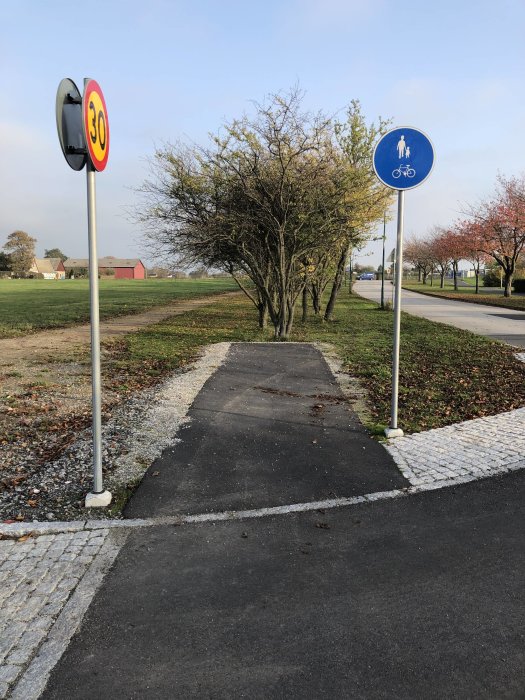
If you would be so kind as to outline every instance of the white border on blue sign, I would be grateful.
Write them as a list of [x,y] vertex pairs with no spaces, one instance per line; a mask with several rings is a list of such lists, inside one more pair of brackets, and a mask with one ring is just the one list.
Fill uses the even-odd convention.
[[[395,191],[404,191],[417,188],[426,181],[433,171],[435,163],[435,149],[432,141],[425,132],[418,128],[406,125],[403,125],[394,127],[381,136],[374,148],[372,159],[373,168],[377,178],[385,186]],[[432,148],[433,157],[432,166],[425,178],[415,185],[409,187],[397,188],[385,182],[378,174],[375,167],[375,153],[382,140],[389,134],[400,129],[411,129],[420,133],[427,138]]]

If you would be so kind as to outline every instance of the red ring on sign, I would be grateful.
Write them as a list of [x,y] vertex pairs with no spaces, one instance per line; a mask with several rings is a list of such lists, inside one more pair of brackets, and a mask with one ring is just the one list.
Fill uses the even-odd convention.
[[104,170],[107,164],[109,153],[110,136],[108,115],[105,100],[101,89],[98,83],[94,80],[89,80],[85,87],[82,104],[84,134],[88,152],[93,167],[99,172]]

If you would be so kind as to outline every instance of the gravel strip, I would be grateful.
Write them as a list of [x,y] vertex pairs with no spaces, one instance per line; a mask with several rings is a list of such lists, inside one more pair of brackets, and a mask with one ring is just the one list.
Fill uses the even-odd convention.
[[[161,384],[138,393],[129,400],[115,408],[111,417],[102,428],[102,458],[104,470],[105,487],[117,497],[127,489],[133,489],[149,466],[167,447],[177,443],[176,433],[187,423],[187,412],[205,382],[223,362],[230,347],[230,343],[219,343],[208,347],[190,370],[181,371]],[[84,509],[84,496],[92,487],[92,434],[89,428],[81,432],[75,442],[56,460],[34,468],[35,461],[29,454],[25,463],[19,466],[25,477],[23,482],[0,493],[0,521],[55,521],[118,518],[121,512],[118,505],[109,509]]]

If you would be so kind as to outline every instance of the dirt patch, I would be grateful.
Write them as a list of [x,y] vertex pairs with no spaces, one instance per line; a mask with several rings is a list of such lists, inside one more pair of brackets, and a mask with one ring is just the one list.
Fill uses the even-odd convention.
[[[28,474],[59,455],[75,440],[78,433],[91,424],[91,389],[90,324],[41,332],[17,338],[0,339],[0,490],[21,488]],[[102,366],[111,353],[111,343],[104,349],[104,343],[175,316],[212,303],[217,299],[229,297],[232,293],[176,302],[141,313],[107,320],[100,324]],[[105,384],[103,394],[103,421],[110,417],[112,409],[125,398]]]
[[[11,378],[16,378],[15,372],[21,370],[13,366],[20,362],[41,362],[45,365],[54,358],[70,351],[77,351],[81,345],[89,346],[91,329],[90,324],[85,324],[40,332],[21,337],[0,339],[0,373],[3,383]],[[215,300],[227,298],[239,292],[229,292],[224,294],[174,302],[168,305],[156,307],[142,313],[116,317],[100,322],[100,333],[101,341],[116,338],[160,322],[172,316],[181,314],[196,308],[210,304]]]

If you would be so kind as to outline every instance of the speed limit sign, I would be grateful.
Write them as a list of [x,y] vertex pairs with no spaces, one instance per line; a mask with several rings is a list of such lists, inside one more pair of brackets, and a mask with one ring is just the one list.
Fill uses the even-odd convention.
[[95,80],[87,80],[85,85],[82,106],[84,132],[88,151],[93,167],[98,171],[103,171],[107,163],[109,151],[109,125],[106,105],[101,88]]
[[102,384],[101,380],[98,267],[96,213],[96,198],[95,177],[97,171],[103,171],[107,165],[109,150],[109,126],[106,104],[101,88],[95,80],[85,78],[83,97],[72,79],[63,79],[59,85],[56,100],[56,115],[58,135],[62,151],[70,167],[79,172],[86,166],[88,239],[89,253],[89,278],[91,333],[92,395],[93,478],[93,490],[85,496],[85,506],[88,508],[109,506],[113,495],[103,487],[103,483],[101,410],[102,406]]

